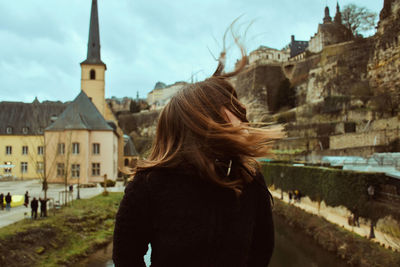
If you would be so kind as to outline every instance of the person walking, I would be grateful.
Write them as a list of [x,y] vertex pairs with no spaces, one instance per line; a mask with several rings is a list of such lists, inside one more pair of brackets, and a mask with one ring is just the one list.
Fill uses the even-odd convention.
[[289,192],[289,204],[292,202],[293,194],[291,190]]
[[38,200],[34,197],[32,201],[31,202],[31,218],[33,219],[37,219],[38,204]]
[[4,194],[2,193],[0,193],[0,204],[1,210],[4,210]]
[[24,196],[24,206],[28,208],[29,202],[29,195],[27,190]]
[[281,136],[279,132],[253,128],[249,126],[244,105],[239,101],[235,89],[227,79],[236,75],[246,64],[248,58],[244,55],[237,65],[239,69],[231,73],[224,73],[221,61],[213,76],[205,81],[189,84],[175,94],[163,109],[159,117],[154,144],[147,159],[138,162],[133,179],[127,186],[116,217],[113,247],[113,260],[116,266],[145,266],[144,259],[149,243],[152,249],[151,256],[151,264],[155,266],[235,266],[240,267],[267,266],[272,255],[274,244],[274,230],[271,209],[271,195],[268,190],[256,159],[270,153],[271,141]]
[[6,210],[9,211],[10,211],[11,207],[12,197],[10,194],[10,193],[9,191],[5,198],[6,204]]
[[40,206],[40,217],[47,217],[47,199],[45,199],[39,198]]

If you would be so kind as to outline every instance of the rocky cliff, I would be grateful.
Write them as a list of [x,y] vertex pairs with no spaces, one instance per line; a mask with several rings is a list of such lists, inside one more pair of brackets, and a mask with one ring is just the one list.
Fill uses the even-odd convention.
[[303,60],[284,64],[283,71],[295,88],[296,94],[296,107],[288,112],[275,114],[273,119],[280,122],[285,122],[289,138],[278,143],[275,149],[281,157],[287,158],[313,161],[324,155],[353,155],[368,156],[375,152],[387,152],[398,151],[399,127],[398,115],[400,100],[400,62],[399,55],[400,49],[398,39],[400,31],[400,0],[385,0],[384,7],[381,12],[376,35],[369,38],[358,38],[349,42],[326,46],[321,53],[308,55]]

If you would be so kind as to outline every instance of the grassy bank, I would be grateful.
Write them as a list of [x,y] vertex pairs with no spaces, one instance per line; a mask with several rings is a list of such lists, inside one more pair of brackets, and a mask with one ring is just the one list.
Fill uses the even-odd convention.
[[70,207],[63,208],[45,219],[37,220],[26,219],[0,229],[0,266],[16,266],[20,267],[27,266],[70,266],[100,247],[103,246],[111,241],[113,232],[115,215],[120,201],[123,195],[122,193],[111,193],[107,196],[100,195],[90,199],[85,199],[74,201]]
[[384,248],[379,245],[346,230],[325,220],[325,219],[306,212],[296,207],[283,202],[278,199],[274,199],[274,213],[283,218],[287,225],[299,230],[310,236],[322,247],[326,250],[336,254],[339,257],[345,260],[349,265],[354,266],[400,266],[400,253],[389,250]]

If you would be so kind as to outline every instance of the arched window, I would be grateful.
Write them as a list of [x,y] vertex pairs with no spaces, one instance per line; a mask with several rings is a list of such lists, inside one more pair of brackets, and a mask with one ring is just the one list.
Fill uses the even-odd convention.
[[90,80],[95,80],[96,78],[96,74],[94,69],[91,69],[90,72]]
[[126,158],[124,162],[124,165],[127,166],[129,165],[129,159]]

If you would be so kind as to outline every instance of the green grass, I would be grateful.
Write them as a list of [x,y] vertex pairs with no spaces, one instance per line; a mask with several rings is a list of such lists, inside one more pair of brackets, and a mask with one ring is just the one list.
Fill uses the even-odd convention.
[[[69,206],[58,210],[54,216],[52,211],[49,211],[49,217],[39,220],[34,220],[26,219],[0,229],[0,266],[69,266],[100,247],[105,245],[111,241],[114,227],[114,218],[120,202],[124,193],[109,193],[108,196],[99,195],[90,199],[75,200]],[[44,252],[40,254],[36,252],[44,247]],[[26,257],[32,261],[26,261]],[[15,246],[15,253],[12,251]],[[15,258],[11,256],[15,254]]]

